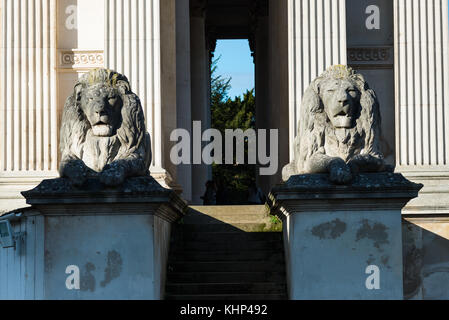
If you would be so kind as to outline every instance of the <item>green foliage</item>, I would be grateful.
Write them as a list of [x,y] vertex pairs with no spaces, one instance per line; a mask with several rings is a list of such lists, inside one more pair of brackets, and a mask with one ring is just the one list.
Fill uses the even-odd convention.
[[[240,129],[244,131],[248,129],[255,129],[255,100],[254,89],[248,90],[243,95],[243,99],[240,95],[232,99],[229,96],[230,84],[231,78],[225,78],[221,75],[217,75],[217,64],[220,58],[218,58],[213,61],[211,68],[211,120],[212,128],[218,129],[224,138],[225,134],[225,129]],[[235,199],[236,204],[245,202],[247,198],[247,191],[251,181],[255,181],[255,165],[242,164],[226,165],[225,164],[219,165],[213,164],[213,173],[214,179],[222,181],[227,187],[231,199]],[[247,146],[245,143],[245,159],[247,164]],[[223,145],[223,164],[225,154]]]
[[271,215],[270,216],[271,223],[277,225],[277,224],[281,224],[282,222],[277,216]]
[[211,107],[216,106],[226,101],[229,97],[228,93],[231,88],[230,82],[231,78],[224,79],[221,75],[216,75],[217,69],[217,65],[220,57],[212,61],[211,68]]

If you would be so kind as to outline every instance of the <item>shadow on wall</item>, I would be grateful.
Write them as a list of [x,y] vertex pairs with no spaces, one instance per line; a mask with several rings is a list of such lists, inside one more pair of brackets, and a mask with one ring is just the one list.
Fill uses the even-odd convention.
[[403,219],[403,233],[404,299],[443,300],[449,299],[449,216],[446,217],[430,217],[423,218],[407,217]]

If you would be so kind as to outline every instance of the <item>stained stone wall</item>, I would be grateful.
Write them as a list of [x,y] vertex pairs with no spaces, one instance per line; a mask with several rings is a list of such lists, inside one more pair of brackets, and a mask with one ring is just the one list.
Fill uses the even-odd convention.
[[406,217],[402,229],[403,238],[404,284],[404,298],[418,300],[449,299],[449,220],[447,216],[421,217]]

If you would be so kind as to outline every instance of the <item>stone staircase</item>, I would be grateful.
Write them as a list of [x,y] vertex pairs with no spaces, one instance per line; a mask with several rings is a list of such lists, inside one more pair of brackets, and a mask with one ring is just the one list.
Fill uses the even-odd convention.
[[173,228],[169,257],[166,287],[166,299],[171,300],[273,300],[287,299],[284,254],[281,225],[268,215],[264,206],[192,206],[182,221]]

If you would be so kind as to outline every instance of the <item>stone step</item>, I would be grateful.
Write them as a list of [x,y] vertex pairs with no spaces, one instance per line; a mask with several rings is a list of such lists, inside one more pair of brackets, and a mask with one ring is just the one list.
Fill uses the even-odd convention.
[[242,205],[240,206],[190,206],[187,214],[196,214],[200,213],[212,217],[218,217],[222,215],[239,215],[246,214],[260,216],[264,216],[268,215],[268,211],[264,205]]
[[211,217],[207,215],[197,214],[193,215],[188,215],[183,218],[183,224],[221,224],[225,223],[229,224],[238,223],[264,223],[268,218],[268,216],[264,216],[251,214],[232,214],[220,215],[216,217]]
[[169,261],[167,266],[166,299],[211,300],[243,300],[286,299],[286,280],[282,228],[282,224],[273,223],[264,206],[191,206],[182,221],[174,226],[170,246]]
[[285,272],[282,270],[272,270],[274,271],[242,272],[195,272],[197,271],[189,272],[173,272],[169,271],[167,278],[167,283],[228,283],[269,282],[285,282]]
[[169,293],[175,295],[186,295],[225,294],[234,294],[237,292],[240,294],[285,294],[286,290],[286,283],[266,282],[264,283],[206,283],[208,284],[200,283],[192,283],[188,284],[182,283],[168,283],[166,287]]
[[276,250],[283,251],[283,246],[281,241],[250,241],[240,242],[237,240],[230,240],[228,241],[211,241],[207,242],[199,241],[184,241],[182,242],[178,241],[171,244],[171,248],[175,251],[181,250],[194,251],[216,251],[216,250],[233,252],[231,251],[239,251],[262,250],[264,249],[269,250]]
[[170,258],[170,262],[175,261],[227,261],[225,260],[232,261],[254,260],[263,261],[284,261],[284,253],[282,252],[272,250],[270,251],[266,250],[238,251],[187,251],[181,250],[171,252]]
[[184,232],[189,232],[193,233],[200,232],[235,232],[239,233],[243,231],[244,232],[272,232],[270,223],[233,223],[232,225],[222,223],[224,224],[186,224],[182,226]]
[[177,295],[167,294],[166,297],[167,300],[232,300],[236,301],[245,300],[287,300],[286,294],[241,294],[235,293],[237,294],[226,294],[204,295]]
[[195,272],[193,271],[202,272],[252,272],[275,271],[281,268],[282,264],[271,261],[224,261],[214,262],[183,261],[181,262],[178,261],[170,263],[168,267],[170,271],[177,272]]
[[282,240],[282,233],[276,232],[269,233],[255,232],[251,233],[243,232],[239,233],[235,232],[200,232],[196,233],[190,232],[181,232],[181,233],[179,238],[183,241],[237,241],[260,240],[278,241]]

